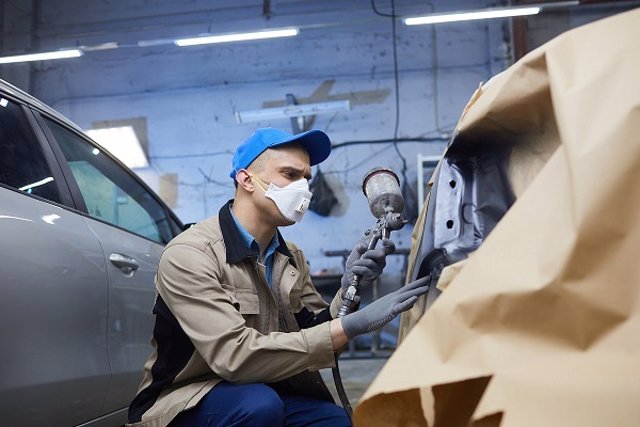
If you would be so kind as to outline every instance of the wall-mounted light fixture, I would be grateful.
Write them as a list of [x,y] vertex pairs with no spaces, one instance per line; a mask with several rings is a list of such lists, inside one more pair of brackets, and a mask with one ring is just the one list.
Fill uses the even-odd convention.
[[308,116],[320,114],[331,113],[350,110],[350,104],[349,100],[340,100],[335,101],[294,105],[289,105],[276,108],[269,108],[256,110],[236,111],[235,115],[238,123],[254,122],[259,121],[266,121],[276,119],[281,119],[295,117]]
[[179,46],[189,46],[209,44],[223,43],[254,40],[278,38],[295,36],[299,34],[299,28],[281,28],[283,29],[278,29],[241,33],[234,33],[196,37],[180,39],[175,40],[175,44]]
[[63,50],[28,54],[0,57],[0,64],[27,62],[51,60],[81,57],[83,53],[80,49],[66,49],[68,50]]

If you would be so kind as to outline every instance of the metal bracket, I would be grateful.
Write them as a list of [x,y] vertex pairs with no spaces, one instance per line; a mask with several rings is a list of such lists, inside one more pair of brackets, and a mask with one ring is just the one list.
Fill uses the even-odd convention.
[[[310,116],[296,116],[290,118],[292,129],[294,134],[304,132],[310,129],[315,121],[316,115]],[[298,102],[293,94],[289,93],[290,94],[286,94],[286,99],[287,105],[298,105]]]

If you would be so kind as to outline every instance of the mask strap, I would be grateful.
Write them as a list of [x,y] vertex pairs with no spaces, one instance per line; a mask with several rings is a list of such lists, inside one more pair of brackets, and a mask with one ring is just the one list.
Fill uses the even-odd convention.
[[267,191],[267,188],[265,188],[266,183],[260,178],[256,175],[249,172],[250,171],[245,170],[249,176],[253,179],[255,179],[256,184],[265,192]]

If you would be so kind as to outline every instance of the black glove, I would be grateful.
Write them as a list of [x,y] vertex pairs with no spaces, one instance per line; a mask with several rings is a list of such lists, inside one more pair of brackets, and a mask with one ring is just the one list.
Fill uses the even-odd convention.
[[382,297],[356,312],[347,315],[341,318],[343,328],[347,336],[351,339],[358,335],[370,332],[380,328],[385,325],[402,312],[411,308],[417,300],[418,296],[425,294],[429,289],[430,276],[426,276]]
[[395,251],[395,245],[391,239],[382,239],[382,249],[377,249],[367,250],[370,237],[364,237],[354,247],[346,262],[345,271],[340,282],[343,293],[352,282],[354,274],[360,276],[360,286],[365,287],[372,283],[382,272],[386,264],[386,256]]

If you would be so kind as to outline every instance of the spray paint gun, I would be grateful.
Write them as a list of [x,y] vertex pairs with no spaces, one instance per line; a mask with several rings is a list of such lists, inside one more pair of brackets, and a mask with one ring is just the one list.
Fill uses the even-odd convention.
[[[398,176],[390,169],[378,167],[371,170],[364,176],[362,185],[363,191],[368,200],[370,211],[377,220],[374,226],[366,230],[365,237],[369,238],[368,250],[374,249],[380,239],[388,238],[391,231],[401,229],[407,221],[401,215],[404,205],[404,201],[400,188]],[[358,304],[358,296],[360,292],[360,276],[354,275],[351,283],[343,295],[343,303],[338,312],[338,317],[342,317],[354,311]]]

